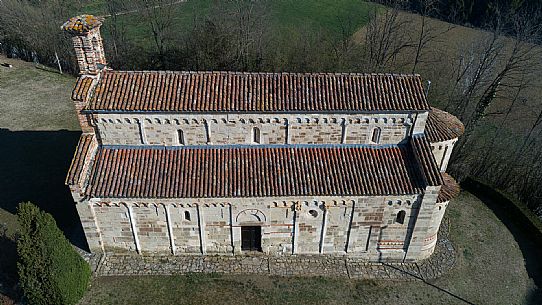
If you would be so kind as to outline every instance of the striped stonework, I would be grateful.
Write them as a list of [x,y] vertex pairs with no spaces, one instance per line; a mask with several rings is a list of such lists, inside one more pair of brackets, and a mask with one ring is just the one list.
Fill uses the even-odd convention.
[[83,132],[66,180],[71,190],[91,252],[115,253],[127,252],[178,255],[241,255],[249,251],[259,251],[271,256],[306,254],[353,257],[367,261],[396,262],[417,261],[427,258],[433,253],[440,224],[449,201],[460,191],[454,179],[444,173],[454,145],[463,130],[461,122],[451,115],[429,106],[419,75],[384,74],[191,72],[157,71],[113,71],[107,68],[99,34],[100,19],[85,15],[70,19],[63,28],[72,35],[81,72],[72,94]]

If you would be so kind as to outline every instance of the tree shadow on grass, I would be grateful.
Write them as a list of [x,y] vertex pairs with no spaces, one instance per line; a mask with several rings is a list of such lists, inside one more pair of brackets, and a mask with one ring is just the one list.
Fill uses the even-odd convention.
[[511,232],[520,248],[525,261],[525,266],[529,277],[533,279],[537,289],[532,292],[525,304],[537,305],[542,303],[542,234],[518,208],[504,196],[485,185],[471,179],[467,179],[462,184],[463,188],[473,194],[486,204],[506,227]]
[[5,129],[0,129],[0,208],[15,214],[19,202],[30,201],[43,210],[53,215],[59,227],[73,244],[83,249],[88,250],[75,206],[68,187],[64,184],[65,178],[81,132],[64,130],[56,131],[12,131]]

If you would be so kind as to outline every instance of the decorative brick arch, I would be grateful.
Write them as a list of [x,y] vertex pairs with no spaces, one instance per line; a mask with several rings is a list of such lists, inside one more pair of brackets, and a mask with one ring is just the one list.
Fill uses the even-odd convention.
[[237,214],[236,219],[235,219],[237,223],[265,223],[266,221],[266,216],[261,210],[252,208],[250,209],[246,209],[241,211]]

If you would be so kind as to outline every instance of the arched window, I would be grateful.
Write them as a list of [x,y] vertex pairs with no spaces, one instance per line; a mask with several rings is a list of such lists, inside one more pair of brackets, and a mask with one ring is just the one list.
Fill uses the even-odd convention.
[[404,224],[405,219],[406,215],[406,212],[403,210],[401,211],[397,214],[396,221],[396,223],[403,224]]
[[252,134],[252,139],[253,143],[261,144],[261,140],[260,129],[257,127],[253,127]]
[[184,213],[184,217],[186,219],[184,220],[191,221],[191,216],[189,211],[185,211]]
[[375,127],[372,132],[371,141],[374,143],[379,143],[380,140],[381,130],[379,127]]
[[178,131],[177,129],[178,143],[181,145],[185,145],[185,141],[184,134],[183,130],[179,129]]

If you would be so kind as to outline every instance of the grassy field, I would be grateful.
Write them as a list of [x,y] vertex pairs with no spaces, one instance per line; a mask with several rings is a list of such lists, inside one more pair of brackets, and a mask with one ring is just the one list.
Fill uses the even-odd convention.
[[0,293],[10,291],[15,285],[15,245],[12,239],[18,230],[15,214],[18,203],[25,201],[31,201],[52,214],[60,226],[68,236],[80,227],[71,195],[63,182],[80,133],[74,107],[70,97],[75,78],[35,68],[34,64],[7,58],[0,55],[0,62],[13,64],[12,68],[0,66],[0,190],[0,202]]
[[73,147],[63,148],[63,142],[71,145],[78,135],[80,128],[74,113],[75,109],[70,97],[75,80],[74,77],[35,68],[34,64],[14,59],[10,59],[0,55],[0,62],[10,63],[14,66],[10,68],[0,66],[0,137],[3,143],[0,147],[0,155],[3,168],[0,172],[0,191],[3,195],[0,204],[0,224],[4,224],[8,228],[13,228],[15,223],[13,213],[18,202],[35,198],[47,193],[49,186],[58,191],[54,184],[59,182],[54,174],[60,175],[66,164],[66,160],[72,153],[65,155]]
[[12,68],[0,66],[0,128],[7,129],[12,131],[29,130],[79,130],[79,126],[76,117],[72,115],[75,111],[73,105],[70,101],[71,92],[74,82],[74,77],[51,72],[34,68],[34,64],[18,60],[6,58],[0,54],[0,62],[13,64]]
[[[269,22],[269,32],[278,34],[280,40],[288,40],[292,33],[298,31],[300,28],[337,34],[341,31],[341,23],[349,19],[349,35],[368,21],[368,9],[376,5],[362,0],[322,0],[318,1],[308,0],[274,0],[265,2],[265,11],[264,16]],[[175,4],[170,7],[173,12],[173,26],[175,33],[185,32],[191,28],[195,19],[204,17],[213,10],[218,9],[216,0],[199,0]],[[119,21],[126,26],[127,38],[136,45],[146,47],[152,47],[152,36],[149,26],[141,20],[142,13],[136,12],[125,15],[119,16]],[[107,14],[104,1],[90,1],[79,10],[77,14],[90,13],[101,15]],[[233,2],[224,1],[219,9],[224,10],[226,14],[233,8]],[[109,22],[105,20],[103,34],[107,40],[108,34]]]
[[448,212],[451,224],[451,238],[458,249],[458,263],[455,269],[445,276],[433,282],[438,288],[422,283],[400,283],[318,278],[292,278],[245,276],[208,275],[194,274],[185,276],[109,277],[97,278],[81,304],[255,304],[425,304],[429,305],[446,304],[466,304],[459,297],[475,304],[528,304],[533,284],[526,271],[520,248],[510,233],[488,207],[469,193],[464,192],[451,203]]

